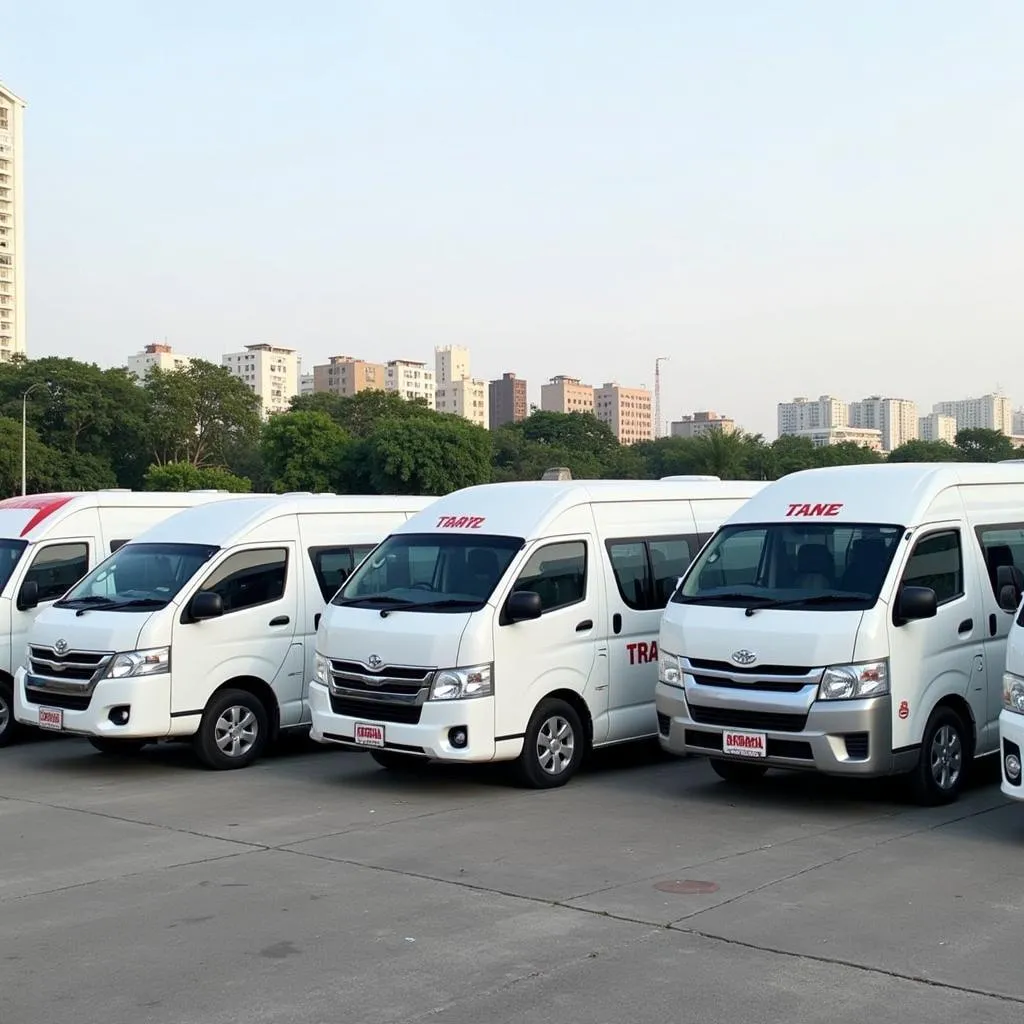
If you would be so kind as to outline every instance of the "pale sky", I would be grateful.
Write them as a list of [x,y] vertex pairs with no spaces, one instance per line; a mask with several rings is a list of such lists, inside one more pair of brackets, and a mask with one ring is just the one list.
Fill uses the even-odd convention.
[[777,401],[828,392],[850,401],[875,393],[914,398],[925,413],[935,401],[1001,389],[1022,404],[1024,182],[1024,3],[1019,0],[703,0],[355,0],[155,2],[34,0],[6,5],[0,39],[0,79],[25,99],[30,356],[64,354],[114,365],[153,340],[211,359],[247,343],[271,341],[300,349],[306,369],[332,354],[432,360],[435,344],[470,345],[474,375],[490,378],[510,369],[529,379],[531,402],[554,373],[653,387],[654,358],[662,355],[665,418],[709,407],[773,438]]

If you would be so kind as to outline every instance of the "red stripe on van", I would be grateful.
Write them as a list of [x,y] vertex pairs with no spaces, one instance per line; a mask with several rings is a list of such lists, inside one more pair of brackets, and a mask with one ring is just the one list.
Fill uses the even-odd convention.
[[22,537],[26,536],[32,529],[71,500],[74,494],[38,494],[30,496],[11,498],[0,501],[0,511],[8,509],[26,509],[35,510],[36,514],[30,519],[21,532]]

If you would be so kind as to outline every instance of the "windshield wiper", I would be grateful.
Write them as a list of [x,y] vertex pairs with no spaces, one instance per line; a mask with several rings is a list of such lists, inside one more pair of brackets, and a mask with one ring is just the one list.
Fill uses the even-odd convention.
[[166,606],[169,603],[167,599],[147,597],[149,598],[135,598],[122,601],[116,601],[106,607],[117,610],[127,608],[136,608],[149,607],[153,608]]
[[386,606],[401,607],[413,605],[417,603],[408,599],[379,594],[355,598],[343,599],[335,603],[340,606]]
[[87,595],[79,598],[61,600],[56,602],[55,606],[60,607],[69,607],[95,605],[104,605],[113,603],[113,599],[105,595]]
[[446,598],[422,603],[416,603],[415,610],[436,610],[446,608],[461,608],[476,609],[481,607],[485,602],[478,599],[454,598]]
[[735,592],[718,592],[714,593],[689,597],[680,597],[678,602],[701,604],[721,600],[746,601],[770,601],[770,598],[763,596],[754,594]]
[[771,601],[756,608],[750,607],[746,609],[746,615],[751,616],[758,610],[801,607],[808,605],[820,605],[868,601],[873,601],[873,595],[861,592],[826,592],[799,598]]

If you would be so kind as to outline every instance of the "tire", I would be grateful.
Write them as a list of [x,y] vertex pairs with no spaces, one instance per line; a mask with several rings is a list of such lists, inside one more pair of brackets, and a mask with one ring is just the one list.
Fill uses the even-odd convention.
[[523,749],[515,764],[516,771],[520,784],[532,789],[546,789],[564,786],[576,773],[584,757],[587,740],[580,717],[573,707],[561,699],[547,697],[536,707],[526,730]]
[[100,737],[88,737],[89,743],[100,753],[110,756],[128,756],[138,753],[147,745],[145,740],[123,739]]
[[199,728],[193,740],[193,747],[198,758],[208,768],[214,770],[234,770],[245,768],[260,757],[266,749],[269,736],[269,715],[262,702],[250,692],[236,689],[227,689],[214,694],[204,711]]
[[372,759],[381,767],[394,772],[411,773],[416,771],[428,762],[425,758],[393,751],[383,750],[370,750]]
[[14,715],[13,686],[7,679],[0,679],[0,748],[11,745],[15,740],[20,729]]
[[710,766],[720,778],[727,782],[737,784],[751,784],[761,780],[767,771],[767,766],[727,760],[719,758],[709,758]]
[[966,778],[970,754],[969,734],[962,717],[949,707],[941,706],[933,711],[924,732],[918,764],[908,777],[914,800],[923,806],[937,806],[952,803],[958,799]]

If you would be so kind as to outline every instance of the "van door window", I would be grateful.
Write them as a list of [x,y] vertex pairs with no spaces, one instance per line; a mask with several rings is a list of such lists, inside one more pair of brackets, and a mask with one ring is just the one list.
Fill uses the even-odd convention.
[[41,549],[36,555],[25,577],[25,582],[34,582],[38,584],[39,592],[38,598],[39,602],[53,601],[61,597],[80,579],[87,573],[89,560],[88,543],[70,543],[68,544],[52,544]]
[[200,589],[218,593],[222,598],[225,614],[268,603],[281,599],[284,595],[287,574],[288,550],[283,548],[241,551],[228,558],[214,571]]
[[963,595],[963,564],[959,530],[948,530],[930,534],[919,539],[916,544],[905,569],[902,585],[927,587],[934,590],[939,604],[951,601]]
[[374,548],[373,544],[326,548],[310,548],[309,554],[324,601],[328,601],[337,592],[359,562]]
[[619,592],[626,606],[636,610],[648,610],[665,607],[675,587],[677,579],[684,573],[699,546],[699,536],[693,535],[644,540],[624,539],[609,540],[606,545]]
[[696,538],[680,537],[649,540],[648,547],[651,563],[653,586],[653,607],[664,608],[675,588],[677,579],[684,574],[698,548]]
[[1014,566],[1024,570],[1024,523],[1015,525],[981,526],[977,528],[976,533],[983,552],[987,571],[994,596],[998,599],[998,568],[1006,566]]
[[586,555],[586,544],[582,541],[570,541],[546,545],[537,550],[530,558],[513,587],[513,591],[532,591],[540,594],[543,613],[566,607],[584,600],[586,595],[587,560]]
[[615,541],[609,540],[607,546],[610,560],[620,595],[628,607],[639,610],[647,608],[650,592],[649,567],[646,546],[642,541]]

